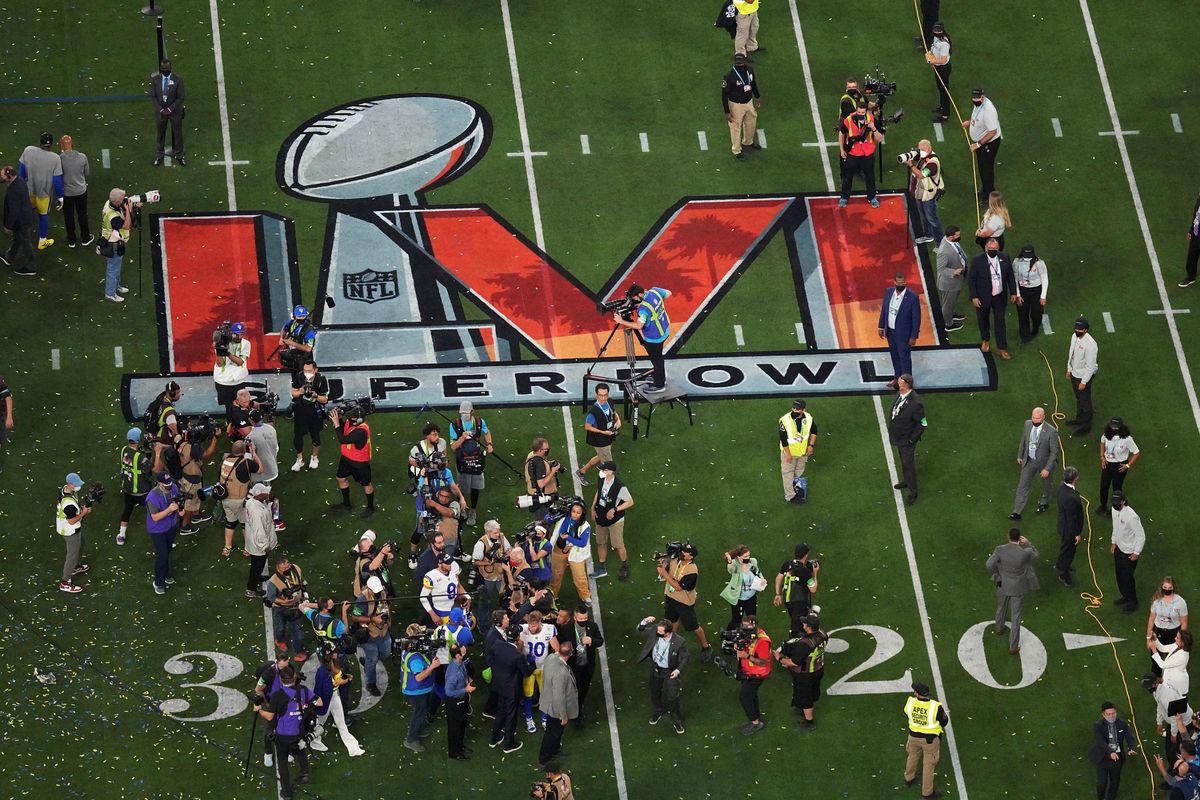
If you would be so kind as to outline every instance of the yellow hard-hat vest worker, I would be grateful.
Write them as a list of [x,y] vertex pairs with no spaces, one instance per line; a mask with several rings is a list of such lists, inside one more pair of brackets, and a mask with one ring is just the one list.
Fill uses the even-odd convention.
[[[785,414],[780,418],[779,423],[785,434],[787,441],[787,451],[794,457],[804,457],[807,453],[809,442],[809,435],[812,425],[812,416],[805,411],[799,421],[791,412]],[[780,449],[784,450],[784,445],[781,440]]]
[[906,702],[904,712],[908,720],[909,729],[913,734],[923,736],[940,736],[943,730],[942,726],[938,721],[939,702],[931,699],[921,699],[911,695]]
[[81,520],[72,524],[66,514],[66,508],[69,506],[80,507],[80,503],[74,492],[62,495],[57,507],[56,520],[56,529],[58,533],[64,536],[69,536],[75,534],[82,526]]
[[753,0],[753,2],[741,2],[738,0],[734,0],[734,5],[738,13],[747,15],[758,11],[759,5],[759,0]]

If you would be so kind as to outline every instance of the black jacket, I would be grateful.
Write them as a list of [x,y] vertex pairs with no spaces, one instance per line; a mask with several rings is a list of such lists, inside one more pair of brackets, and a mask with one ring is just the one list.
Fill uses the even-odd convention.
[[915,390],[910,392],[902,407],[892,417],[892,410],[899,399],[899,394],[893,401],[893,406],[887,410],[889,421],[889,437],[893,445],[914,444],[919,441],[925,430],[925,413],[922,400]]
[[[986,253],[981,253],[970,260],[966,275],[966,281],[969,293],[971,299],[991,300],[992,294],[991,276]],[[1009,297],[1017,294],[1017,289],[1011,257],[1006,252],[1000,252],[998,257],[1001,265],[1001,277],[1003,302],[1007,303]]]
[[528,661],[522,651],[506,641],[495,639],[490,651],[490,665],[492,669],[492,690],[501,697],[516,698],[522,695],[521,680],[532,673],[534,668]]
[[1057,526],[1059,535],[1063,538],[1079,536],[1083,530],[1084,520],[1083,506],[1077,489],[1064,483],[1059,484],[1057,495],[1058,515]]
[[[668,664],[668,670],[679,670],[681,674],[689,660],[688,650],[681,636],[673,633],[669,641]],[[651,660],[652,651],[658,639],[656,628],[657,623],[652,623],[644,628],[639,626],[638,631],[644,636],[644,643],[636,662]]]
[[[1095,764],[1101,764],[1110,754],[1107,729],[1108,725],[1107,720],[1101,719],[1095,722],[1093,726],[1093,742],[1088,752],[1089,759]],[[1117,717],[1115,722],[1119,761],[1123,761],[1127,751],[1136,747],[1134,738],[1130,728],[1123,718]]]
[[[590,673],[595,669],[597,656],[596,649],[604,645],[603,637],[598,625],[590,619],[580,625],[584,630],[584,635],[591,638],[591,644],[584,646],[586,653],[586,666],[578,667],[574,657],[569,661],[572,670]],[[576,622],[573,620],[565,626],[556,626],[557,638],[560,643],[569,642],[578,650],[580,646],[576,640]]]
[[17,176],[8,185],[5,193],[3,225],[6,229],[14,231],[22,230],[33,225],[34,217],[27,184],[23,178]]

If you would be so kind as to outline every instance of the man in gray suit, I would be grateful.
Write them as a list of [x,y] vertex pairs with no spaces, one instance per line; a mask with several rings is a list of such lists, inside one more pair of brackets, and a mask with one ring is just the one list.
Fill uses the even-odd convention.
[[1031,563],[1039,554],[1037,549],[1020,533],[1019,529],[1014,528],[1009,531],[1008,542],[996,547],[986,564],[993,580],[997,585],[997,608],[994,633],[1003,636],[1006,610],[1010,620],[1009,655],[1018,655],[1020,647],[1019,643],[1024,594],[1040,587]]
[[958,296],[963,284],[963,276],[968,264],[968,260],[960,243],[961,231],[958,226],[950,225],[945,230],[945,234],[936,250],[937,284],[944,328],[947,333],[962,328],[965,317],[954,312]]
[[543,669],[543,680],[539,708],[546,715],[545,728],[539,754],[539,765],[546,765],[559,751],[564,730],[569,720],[579,716],[579,700],[576,679],[569,665],[574,649],[573,642],[560,642],[558,653],[551,653],[546,659]]
[[1020,468],[1020,476],[1015,496],[1013,511],[1007,519],[1021,521],[1021,513],[1025,508],[1035,476],[1042,480],[1042,489],[1036,508],[1036,513],[1043,513],[1048,509],[1053,473],[1058,464],[1059,452],[1059,439],[1057,430],[1045,424],[1045,410],[1038,406],[1032,411],[1030,420],[1025,421],[1022,436],[1019,443],[1016,460]]
[[186,166],[182,121],[186,112],[184,86],[181,76],[173,73],[171,61],[163,60],[160,65],[160,71],[152,75],[150,81],[150,94],[155,111],[156,125],[156,156],[154,162],[155,167],[162,165],[165,152],[165,139],[168,123],[170,124],[172,136],[173,156],[180,166]]

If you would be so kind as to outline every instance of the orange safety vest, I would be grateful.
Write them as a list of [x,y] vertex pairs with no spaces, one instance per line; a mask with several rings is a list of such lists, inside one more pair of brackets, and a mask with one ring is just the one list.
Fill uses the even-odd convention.
[[355,426],[352,426],[345,430],[343,435],[348,435],[358,429],[364,429],[367,433],[367,441],[365,447],[359,449],[348,443],[342,444],[340,449],[342,457],[354,462],[369,462],[371,459],[371,449],[370,430],[368,425],[365,422]]
[[[844,124],[846,128],[846,140],[851,140],[866,134],[865,140],[855,142],[847,151],[849,155],[858,156],[870,156],[875,152],[876,146],[874,135],[867,130],[866,126],[860,126],[855,123],[853,114],[844,118]],[[874,123],[873,115],[868,111],[866,116],[868,126]]]
[[[764,665],[756,665],[750,662],[749,658],[743,659],[741,667],[744,674],[749,677],[760,677],[765,678],[770,674],[772,663],[769,656]],[[770,643],[769,638],[761,632],[757,632],[748,652],[751,656],[755,655],[755,651],[760,641],[765,640]]]

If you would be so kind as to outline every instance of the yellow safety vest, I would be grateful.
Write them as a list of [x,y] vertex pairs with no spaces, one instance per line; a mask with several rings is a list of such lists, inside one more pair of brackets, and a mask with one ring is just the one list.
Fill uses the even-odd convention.
[[[785,430],[788,440],[787,448],[790,454],[795,457],[801,457],[806,455],[812,418],[808,412],[804,413],[801,423],[798,427],[795,420],[790,412],[783,415],[780,419],[779,424]],[[781,451],[785,448],[781,442],[780,447]]]
[[734,5],[739,14],[746,15],[757,12],[759,5],[759,0],[753,0],[753,2],[739,2],[739,0],[734,0]]
[[81,508],[81,504],[74,494],[70,494],[62,497],[57,505],[56,514],[56,529],[58,533],[64,536],[69,536],[75,534],[81,527],[81,521],[74,524],[70,523],[65,511],[66,505],[73,505]]
[[908,725],[911,732],[917,735],[941,735],[943,728],[937,719],[941,704],[934,700],[919,700],[914,696],[910,696],[905,705],[904,712],[908,719]]

